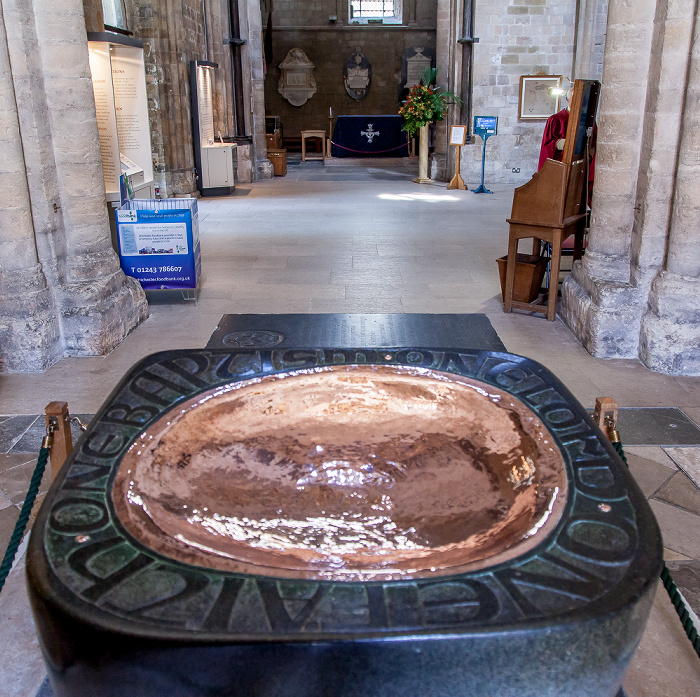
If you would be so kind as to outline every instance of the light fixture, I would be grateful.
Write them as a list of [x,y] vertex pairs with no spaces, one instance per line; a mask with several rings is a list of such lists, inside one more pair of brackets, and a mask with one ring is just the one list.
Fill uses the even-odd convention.
[[570,85],[574,85],[572,81],[568,76],[560,76],[559,83],[557,87],[552,87],[548,88],[548,93],[553,96],[558,97],[564,96],[570,88],[566,88],[562,87],[561,83],[562,79],[567,80]]

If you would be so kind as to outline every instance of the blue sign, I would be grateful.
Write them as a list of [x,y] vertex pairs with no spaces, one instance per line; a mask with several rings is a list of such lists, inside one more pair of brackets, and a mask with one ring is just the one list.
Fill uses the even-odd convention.
[[497,134],[497,129],[498,117],[492,116],[474,116],[474,126],[473,130],[475,135],[481,136],[482,138]]
[[120,263],[125,274],[137,279],[144,289],[197,289],[201,272],[201,260],[196,199],[141,200],[137,199],[128,202],[117,211],[117,223]]
[[494,193],[485,187],[484,180],[485,166],[486,146],[486,142],[489,137],[497,134],[497,129],[498,117],[492,116],[474,116],[474,126],[473,130],[475,135],[479,135],[482,139],[482,156],[481,183],[479,187],[472,192],[475,193],[485,193],[489,194]]

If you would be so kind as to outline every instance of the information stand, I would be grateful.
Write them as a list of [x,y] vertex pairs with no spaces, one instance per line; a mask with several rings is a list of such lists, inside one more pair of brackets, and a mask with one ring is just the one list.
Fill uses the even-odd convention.
[[483,193],[492,194],[493,192],[485,188],[484,182],[485,166],[485,158],[486,142],[489,137],[497,134],[497,129],[498,117],[490,116],[474,116],[474,134],[481,136],[483,143],[482,154],[481,183],[479,187],[472,192],[477,193]]
[[106,198],[117,207],[120,199],[119,178],[124,173],[128,174],[136,197],[152,199],[155,195],[143,49],[143,43],[130,37],[109,32],[92,33],[88,34],[88,48],[102,158]]
[[[237,144],[222,143],[221,133],[214,134],[213,107],[213,93],[214,71],[219,65],[208,61],[190,61],[190,80],[191,106],[195,164],[197,175],[197,185],[202,196],[224,196],[234,193],[237,164]],[[219,142],[216,142],[215,136],[219,136]]]
[[117,211],[117,227],[120,262],[125,274],[138,280],[145,290],[162,289],[198,289],[201,273],[201,262],[197,200],[193,198],[174,199],[156,200],[135,199],[125,202]]
[[465,145],[466,141],[466,135],[467,127],[462,125],[451,125],[449,145],[457,145],[455,169],[455,174],[451,181],[447,185],[448,190],[456,189],[467,190],[468,188],[465,184],[461,176],[460,170],[461,154],[461,147]]

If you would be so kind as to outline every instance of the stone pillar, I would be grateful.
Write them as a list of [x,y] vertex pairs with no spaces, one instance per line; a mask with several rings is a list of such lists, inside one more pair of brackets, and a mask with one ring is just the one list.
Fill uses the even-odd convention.
[[61,356],[60,330],[56,309],[38,258],[31,215],[31,208],[7,43],[3,11],[0,4],[0,150],[2,154],[0,161],[0,372],[42,371]]
[[[459,93],[457,77],[461,80],[461,50],[454,50],[461,47],[456,43],[460,29],[462,12],[462,0],[437,0],[436,53],[436,65],[438,69],[437,84],[447,90]],[[455,116],[460,111],[452,105],[443,121],[436,122],[436,136],[435,147],[431,162],[430,176],[436,180],[447,181],[451,178],[455,165],[455,148],[448,147],[448,138],[449,126],[455,122]]]
[[695,0],[639,0],[634,6],[621,0],[610,0],[599,124],[591,232],[587,252],[565,281],[562,293],[562,317],[589,351],[596,357],[634,357],[638,355],[641,318],[646,309],[651,281],[662,267],[675,173],[675,157],[682,106],[682,90],[677,76],[685,73],[692,15]]
[[[148,313],[145,295],[137,282],[124,276],[112,247],[104,195],[104,184],[81,0],[2,0],[19,124],[20,140],[26,166],[26,186],[28,191],[35,248],[59,314],[62,350],[50,358],[49,363],[60,355],[97,355],[107,353]],[[31,313],[38,317],[39,308]]]
[[149,109],[149,117],[154,155],[154,180],[164,197],[198,195],[195,171],[189,85],[189,61],[204,59],[205,53],[202,7],[202,0],[174,0],[168,3],[157,0],[127,0],[127,13],[136,38],[143,41]]
[[595,79],[600,80],[602,76],[606,31],[606,21],[608,6],[608,0],[579,0],[576,24],[576,32],[572,79]]
[[[696,6],[684,9],[695,12],[695,28],[687,77],[678,162],[676,174],[665,267],[654,280],[649,298],[649,305],[641,326],[640,359],[652,369],[667,373],[683,375],[700,375],[700,162],[698,158],[700,151],[700,59],[700,15],[698,3],[691,3]],[[683,87],[683,70],[678,70],[676,76],[679,92]],[[685,18],[693,16],[689,11]]]
[[148,313],[145,295],[136,280],[124,276],[113,248],[104,193],[104,179],[87,46],[82,0],[34,0],[36,27],[52,141],[66,252],[64,276],[59,292],[65,355],[102,355],[112,350]]
[[246,132],[252,136],[252,142],[249,153],[240,153],[244,157],[249,157],[253,176],[257,179],[271,179],[274,175],[273,168],[267,157],[267,147],[265,135],[265,110],[262,19],[260,0],[239,0],[240,26],[241,36],[247,38],[247,43],[242,49],[242,55],[244,90],[246,97]]

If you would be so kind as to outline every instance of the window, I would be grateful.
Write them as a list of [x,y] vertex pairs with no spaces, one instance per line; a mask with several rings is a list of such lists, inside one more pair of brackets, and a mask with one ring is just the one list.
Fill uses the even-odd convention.
[[402,0],[350,0],[349,5],[350,22],[367,24],[377,22],[394,24],[402,22]]

